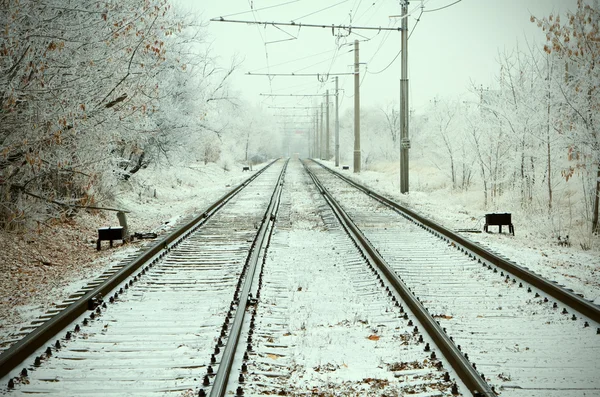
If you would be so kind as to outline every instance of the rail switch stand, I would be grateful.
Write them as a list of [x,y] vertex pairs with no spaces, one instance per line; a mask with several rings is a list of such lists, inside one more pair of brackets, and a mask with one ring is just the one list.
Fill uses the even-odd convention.
[[125,231],[123,226],[118,226],[116,227],[107,227],[99,228],[98,231],[97,250],[99,251],[101,248],[101,241],[109,240],[111,249],[113,245],[113,240],[122,240],[123,243],[125,243],[126,236],[125,235]]
[[487,234],[488,230],[488,226],[492,225],[493,226],[499,226],[499,233],[502,233],[502,226],[506,224],[509,228],[509,232],[514,236],[514,227],[511,220],[511,213],[493,213],[491,214],[486,214],[485,217],[486,222],[484,226],[484,230]]

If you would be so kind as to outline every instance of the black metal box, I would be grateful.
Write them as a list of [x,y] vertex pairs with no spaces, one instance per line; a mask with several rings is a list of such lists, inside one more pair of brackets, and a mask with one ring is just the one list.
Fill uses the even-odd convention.
[[121,225],[117,227],[110,227],[100,228],[98,229],[99,239],[102,240],[122,240],[125,238],[124,235],[124,229]]
[[509,227],[509,232],[514,235],[514,227],[512,223],[511,214],[509,213],[492,213],[484,215],[486,221],[484,227],[484,231],[488,233],[488,226],[492,225],[493,226],[499,226],[499,233],[502,233],[502,226],[505,225]]

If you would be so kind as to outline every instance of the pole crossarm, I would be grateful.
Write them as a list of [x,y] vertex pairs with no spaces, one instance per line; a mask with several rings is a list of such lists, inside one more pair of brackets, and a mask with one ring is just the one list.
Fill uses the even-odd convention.
[[274,22],[260,21],[242,20],[224,19],[222,16],[217,18],[213,18],[209,21],[214,22],[227,22],[232,23],[255,24],[269,26],[267,25],[276,26],[289,26],[301,28],[303,27],[312,28],[331,28],[333,32],[336,29],[348,30],[350,32],[353,30],[365,30],[388,31],[401,31],[402,27],[393,28],[375,27],[354,26],[338,25],[333,24],[329,25],[323,24],[307,24],[291,22]]
[[325,95],[326,94],[273,94],[261,93],[258,95],[262,96],[275,97],[283,96],[281,97],[307,97],[314,96],[321,97]]
[[296,115],[282,115],[276,114],[272,116],[274,117],[291,118],[302,118],[311,117],[312,119],[312,115],[305,115],[300,114]]
[[299,107],[289,106],[290,107],[282,106],[269,106],[266,108],[273,109],[309,109],[320,108],[316,106]]
[[282,125],[287,125],[294,124],[292,125],[301,124],[312,124],[312,122],[300,121],[296,122],[278,122],[275,124]]
[[283,77],[319,77],[323,76],[324,77],[334,76],[351,75],[356,74],[352,72],[338,73],[328,73],[324,74],[314,73],[257,73],[247,72],[246,75],[255,76]]

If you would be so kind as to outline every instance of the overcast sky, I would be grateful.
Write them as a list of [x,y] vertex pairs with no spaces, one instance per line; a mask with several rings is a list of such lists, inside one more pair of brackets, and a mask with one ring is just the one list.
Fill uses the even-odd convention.
[[[266,106],[310,106],[316,103],[318,97],[267,97],[259,94],[324,94],[326,89],[334,90],[333,78],[320,83],[317,77],[269,77],[247,76],[246,72],[263,73],[315,73],[325,77],[329,73],[351,73],[354,61],[353,41],[360,40],[361,83],[361,103],[365,106],[384,107],[391,101],[399,101],[400,57],[388,67],[400,50],[400,33],[368,30],[335,31],[319,28],[254,25],[238,23],[210,22],[207,31],[214,42],[214,52],[224,64],[236,53],[245,61],[233,80],[234,86],[246,100]],[[541,17],[576,9],[576,0],[463,0],[451,5],[456,0],[412,0],[410,5],[408,57],[410,90],[410,108],[420,112],[435,96],[448,97],[466,96],[471,83],[493,88],[498,71],[498,52],[512,52],[517,47],[527,50],[527,41],[533,45],[543,43],[545,36],[539,27],[529,21],[531,15]],[[198,13],[204,21],[217,17],[234,20],[336,25],[351,25],[357,27],[399,27],[401,8],[399,0],[226,0],[220,1],[172,0]],[[353,105],[353,75],[339,76],[339,86],[345,90],[340,97],[342,110]]]

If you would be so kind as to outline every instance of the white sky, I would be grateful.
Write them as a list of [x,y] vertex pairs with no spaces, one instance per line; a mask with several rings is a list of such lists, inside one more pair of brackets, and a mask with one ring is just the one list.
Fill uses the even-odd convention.
[[[353,70],[354,55],[351,46],[345,45],[340,48],[337,44],[351,43],[360,39],[361,72],[361,105],[383,107],[391,101],[399,101],[400,56],[385,72],[374,74],[387,66],[400,50],[400,32],[354,31],[350,36],[337,39],[330,29],[262,26],[236,23],[211,22],[207,30],[214,42],[214,52],[225,64],[233,54],[239,54],[245,61],[233,80],[235,87],[246,100],[266,106],[312,106],[318,101],[317,97],[271,98],[258,95],[262,93],[289,94],[324,94],[326,89],[334,90],[333,78],[323,84],[318,82],[317,77],[275,77],[270,83],[267,77],[244,75],[249,71],[257,73],[347,73]],[[467,93],[472,81],[478,86],[494,87],[494,78],[499,69],[497,61],[499,51],[513,52],[517,45],[526,50],[526,40],[532,43],[543,43],[545,34],[529,19],[532,14],[540,17],[575,9],[577,0],[464,0],[443,10],[427,12],[450,4],[456,0],[424,0],[424,11],[408,44],[410,94],[409,107],[419,112],[436,96],[451,97]],[[396,0],[231,0],[220,1],[172,0],[201,14],[201,20],[222,16],[228,19],[315,24],[385,27],[400,27],[400,19],[389,16],[401,14],[400,2]],[[353,105],[353,76],[340,76],[340,87],[345,89],[341,102],[341,111]],[[420,13],[422,1],[413,0],[410,5],[409,31],[414,28]],[[265,43],[292,37],[298,39],[274,43]]]

